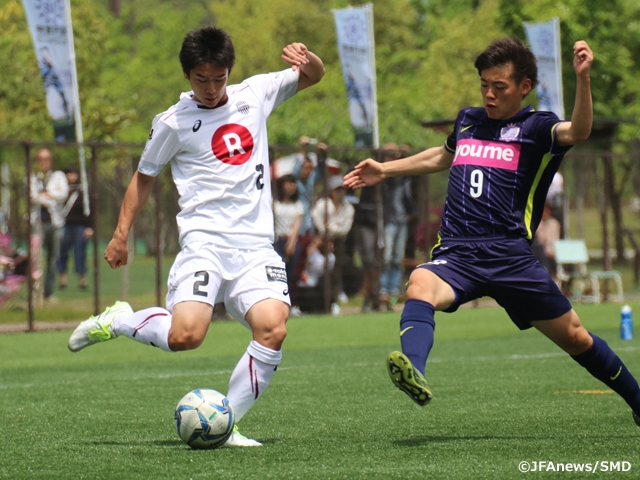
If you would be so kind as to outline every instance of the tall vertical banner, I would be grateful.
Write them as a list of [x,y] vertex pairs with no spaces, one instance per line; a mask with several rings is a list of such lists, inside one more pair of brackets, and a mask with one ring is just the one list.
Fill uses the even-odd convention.
[[73,90],[73,77],[75,73],[75,65],[71,64],[67,17],[63,0],[23,0],[24,7],[32,38],[38,63],[44,86],[48,111],[53,123],[56,141],[75,141],[75,98]]
[[89,204],[79,97],[71,16],[70,0],[22,0],[44,86],[48,111],[53,123],[55,141],[78,141],[79,158],[85,215],[89,216]]
[[333,11],[335,21],[339,54],[346,87],[351,122],[354,129],[356,146],[372,146],[377,149],[379,145],[375,58],[375,45],[373,27],[373,7],[371,3],[357,8],[352,7]]
[[538,66],[538,85],[536,89],[538,100],[538,110],[553,111],[560,119],[565,120],[563,99],[562,76],[560,41],[560,27],[559,18],[555,17],[548,22],[530,23],[523,23],[528,41],[532,51],[536,57]]

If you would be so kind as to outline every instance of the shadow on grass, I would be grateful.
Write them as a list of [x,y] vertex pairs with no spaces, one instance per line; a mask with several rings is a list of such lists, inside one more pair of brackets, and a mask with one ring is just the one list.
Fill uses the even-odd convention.
[[[393,442],[396,446],[403,447],[410,447],[421,446],[429,444],[468,441],[472,442],[479,441],[496,440],[509,441],[513,440],[526,441],[540,441],[542,437],[538,436],[506,436],[486,435],[484,436],[425,436],[409,439],[396,440]],[[609,435],[597,437],[589,436],[591,441],[600,440],[605,441],[613,439],[637,439],[639,435],[631,433],[627,435]],[[554,438],[570,438],[574,439],[575,435],[568,434],[566,435],[544,436],[545,439]]]
[[[158,440],[136,441],[129,441],[125,440],[121,441],[92,441],[91,444],[98,446],[165,446],[170,447],[181,446],[190,449],[190,448],[180,440],[176,439],[177,440]],[[272,446],[281,442],[281,439],[271,438],[258,440],[265,446]],[[201,450],[207,450],[206,448]]]
[[124,441],[96,441],[88,442],[97,446],[107,446],[111,445],[120,446],[150,446],[148,445],[157,446],[178,446],[185,445],[181,440],[178,439],[174,440],[158,440],[136,441],[122,440]]
[[426,436],[417,438],[398,440],[393,442],[398,446],[406,447],[421,446],[425,444],[443,443],[465,441],[475,441],[498,440],[539,440],[539,438],[532,436]]

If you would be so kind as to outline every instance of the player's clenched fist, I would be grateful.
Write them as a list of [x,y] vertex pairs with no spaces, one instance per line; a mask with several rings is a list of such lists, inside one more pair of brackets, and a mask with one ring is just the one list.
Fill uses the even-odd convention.
[[588,75],[590,71],[591,66],[594,59],[593,53],[588,44],[584,41],[580,40],[580,41],[575,42],[574,47],[574,62],[573,60],[574,69],[577,75]]
[[292,65],[294,70],[301,65],[308,64],[309,60],[307,57],[308,48],[303,44],[301,43],[293,43],[283,48],[283,53],[281,57],[284,61]]
[[126,243],[116,239],[112,239],[109,243],[104,253],[104,257],[111,267],[113,269],[126,265],[128,260],[128,250],[126,246]]

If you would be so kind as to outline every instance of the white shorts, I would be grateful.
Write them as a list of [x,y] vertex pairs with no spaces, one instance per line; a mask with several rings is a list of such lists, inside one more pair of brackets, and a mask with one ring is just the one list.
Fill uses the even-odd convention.
[[196,301],[213,305],[223,301],[228,313],[249,329],[245,318],[246,314],[255,303],[268,298],[274,298],[290,305],[290,299],[284,262],[273,248],[249,249],[234,249],[203,242],[195,242],[187,245],[179,252],[170,271],[168,279],[168,291],[166,299],[166,308],[171,312],[176,304],[187,301]]

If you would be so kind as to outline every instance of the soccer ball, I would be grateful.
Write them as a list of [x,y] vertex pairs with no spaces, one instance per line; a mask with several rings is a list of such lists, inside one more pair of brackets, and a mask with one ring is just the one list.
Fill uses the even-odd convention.
[[177,432],[181,439],[191,447],[197,449],[211,449],[216,448],[224,444],[232,433],[235,421],[235,415],[225,395],[212,389],[196,389],[185,395],[177,405],[174,416]]

